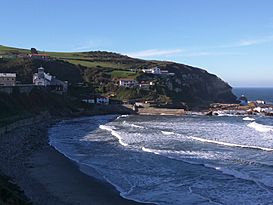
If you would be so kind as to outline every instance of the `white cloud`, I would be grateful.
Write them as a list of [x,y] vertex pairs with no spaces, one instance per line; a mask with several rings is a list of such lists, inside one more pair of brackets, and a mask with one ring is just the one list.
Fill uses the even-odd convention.
[[230,52],[211,52],[205,51],[202,51],[198,52],[186,52],[180,56],[191,57],[207,56],[216,56],[231,55],[242,55],[242,53]]
[[241,40],[238,45],[239,46],[247,46],[258,45],[271,42],[273,41],[273,36],[270,36],[266,37],[258,39],[251,39]]
[[248,46],[261,45],[261,44],[273,42],[273,35],[269,36],[266,36],[262,38],[250,39],[243,39],[237,42],[232,44],[224,45],[216,46],[219,48],[229,48],[244,47]]
[[146,50],[135,52],[125,54],[131,57],[140,58],[152,57],[167,56],[175,55],[180,53],[184,50],[180,49],[165,50],[153,49],[148,49],[150,50]]
[[95,49],[98,43],[93,41],[94,40],[90,40],[88,41],[87,41],[81,44],[77,45],[73,48],[70,50],[77,52],[86,51],[90,51]]

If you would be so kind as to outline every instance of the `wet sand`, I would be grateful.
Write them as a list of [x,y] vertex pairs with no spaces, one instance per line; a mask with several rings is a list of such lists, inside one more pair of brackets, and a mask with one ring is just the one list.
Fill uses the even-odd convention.
[[66,204],[91,205],[100,205],[115,204],[119,205],[142,204],[125,199],[120,196],[118,191],[110,184],[87,175],[80,171],[77,165],[56,150],[48,144],[48,138],[47,131],[51,121],[46,119],[42,122],[29,126],[16,129],[5,135],[0,138],[0,173],[11,177],[12,181],[17,184],[24,191],[26,196],[35,204],[44,205],[62,205]]

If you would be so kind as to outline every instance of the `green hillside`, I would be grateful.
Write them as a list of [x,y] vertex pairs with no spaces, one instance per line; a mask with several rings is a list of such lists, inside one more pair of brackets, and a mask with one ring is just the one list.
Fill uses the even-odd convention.
[[[202,69],[178,63],[162,61],[151,61],[133,58],[123,55],[111,52],[101,51],[79,52],[53,52],[37,51],[41,54],[45,54],[49,56],[49,60],[32,59],[26,56],[30,54],[30,50],[13,48],[4,46],[0,46],[0,72],[17,72],[18,80],[24,83],[32,83],[32,74],[36,71],[38,66],[43,66],[46,71],[54,75],[62,80],[67,80],[71,84],[80,82],[88,84],[90,92],[100,93],[121,100],[126,100],[137,99],[153,101],[160,103],[185,103],[191,106],[195,106],[217,102],[234,102],[236,98],[232,93],[230,86],[215,75],[209,73]],[[154,82],[154,86],[150,86],[150,90],[146,91],[139,88],[122,88],[118,86],[118,80],[122,78],[128,78],[137,80],[140,82]],[[173,76],[154,75],[141,72],[142,68],[151,68],[156,66],[174,74]]]

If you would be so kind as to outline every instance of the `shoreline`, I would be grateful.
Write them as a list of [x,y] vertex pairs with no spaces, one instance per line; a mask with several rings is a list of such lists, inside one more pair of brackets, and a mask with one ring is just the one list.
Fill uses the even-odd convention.
[[48,143],[48,129],[51,124],[60,121],[57,119],[45,119],[43,122],[24,127],[18,128],[0,137],[0,174],[11,177],[12,182],[17,184],[23,191],[33,204],[46,205],[87,204],[101,205],[104,204],[115,204],[126,205],[149,204],[147,203],[141,203],[123,198],[115,187],[109,183],[88,175],[81,171],[79,166],[74,162],[58,151]]

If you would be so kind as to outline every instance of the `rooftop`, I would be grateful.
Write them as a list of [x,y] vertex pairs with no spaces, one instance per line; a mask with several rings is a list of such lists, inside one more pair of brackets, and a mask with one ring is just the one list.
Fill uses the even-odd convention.
[[0,77],[16,77],[16,73],[0,73]]

